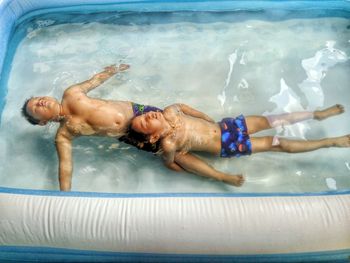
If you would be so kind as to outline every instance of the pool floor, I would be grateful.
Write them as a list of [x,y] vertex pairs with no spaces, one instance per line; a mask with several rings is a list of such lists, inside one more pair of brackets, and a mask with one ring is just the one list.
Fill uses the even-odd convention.
[[[103,14],[74,15],[73,23],[67,23],[73,14],[51,14],[33,18],[20,24],[15,33],[12,41],[19,41],[12,63],[8,83],[8,92],[0,126],[0,185],[8,187],[58,190],[57,171],[57,161],[54,139],[57,126],[53,124],[46,128],[30,126],[21,116],[20,109],[26,98],[45,95],[60,98],[66,88],[73,84],[83,81],[110,64],[126,63],[132,65],[128,71],[116,76],[88,95],[111,100],[126,100],[163,107],[178,102],[185,103],[208,114],[218,121],[225,117],[233,117],[239,115],[265,115],[295,111],[320,109],[337,103],[344,104],[346,113],[321,122],[309,121],[255,135],[275,135],[297,139],[313,139],[350,133],[350,88],[350,61],[350,23],[347,17],[319,17],[307,18],[290,15],[287,19],[277,19],[260,12],[202,12],[146,13],[142,14],[110,12]],[[84,191],[128,193],[205,192],[223,193],[230,192],[312,192],[350,189],[350,149],[323,149],[315,152],[299,154],[263,153],[241,158],[223,159],[200,154],[217,169],[233,173],[243,173],[246,177],[246,184],[240,189],[185,173],[179,174],[166,169],[158,156],[139,151],[110,138],[85,137],[75,140],[73,147],[74,159],[73,190]]]

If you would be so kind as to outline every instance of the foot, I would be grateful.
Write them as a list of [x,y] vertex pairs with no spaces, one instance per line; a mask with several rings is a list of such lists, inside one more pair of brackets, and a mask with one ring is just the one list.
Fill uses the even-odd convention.
[[345,135],[347,136],[343,136],[335,138],[334,139],[334,144],[332,144],[336,147],[350,147],[350,135]]
[[228,175],[228,177],[227,175],[223,181],[224,182],[231,185],[236,186],[242,186],[243,182],[244,184],[245,178],[242,176],[244,175]]
[[314,119],[318,120],[320,121],[332,116],[338,115],[344,112],[344,106],[339,104],[337,104],[333,106],[324,110],[316,111],[314,113]]

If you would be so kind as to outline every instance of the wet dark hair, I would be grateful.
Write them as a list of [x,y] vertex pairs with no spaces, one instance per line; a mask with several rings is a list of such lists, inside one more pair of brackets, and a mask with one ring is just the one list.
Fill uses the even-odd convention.
[[40,120],[38,120],[31,116],[27,111],[27,106],[29,102],[32,98],[28,98],[30,99],[27,99],[22,107],[21,111],[22,115],[27,121],[33,125],[38,125],[40,122]]
[[159,140],[155,143],[150,143],[148,138],[146,134],[139,133],[134,130],[129,126],[127,133],[123,136],[119,138],[119,141],[121,141],[130,145],[134,146],[140,150],[141,150],[154,153],[158,153],[160,150],[160,140]]

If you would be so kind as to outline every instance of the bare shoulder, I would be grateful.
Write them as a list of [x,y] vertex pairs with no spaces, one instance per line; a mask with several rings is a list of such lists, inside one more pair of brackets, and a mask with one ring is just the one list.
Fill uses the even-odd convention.
[[181,111],[181,104],[173,104],[168,106],[163,110],[166,111],[176,111],[174,112],[178,111]]
[[178,113],[181,113],[181,107],[180,109],[179,104],[174,104],[169,106],[164,109],[163,114],[168,117],[174,117],[180,114]]
[[68,88],[64,91],[64,93],[62,97],[62,102],[65,101],[65,102],[70,104],[71,101],[76,102],[77,98],[78,100],[85,99],[89,99],[89,98],[78,86],[80,85],[75,85],[77,86],[72,86]]
[[162,138],[161,146],[164,152],[172,152],[176,151],[176,142],[173,140],[167,137],[163,139]]
[[69,87],[64,91],[64,95],[63,95],[64,97],[75,96],[83,95],[86,96],[86,95],[81,87],[81,85],[79,84],[75,84],[77,85],[73,85]]
[[63,141],[71,141],[74,137],[74,135],[70,132],[65,124],[61,124],[61,125],[58,129],[56,134],[56,138],[55,139],[56,143],[59,143]]

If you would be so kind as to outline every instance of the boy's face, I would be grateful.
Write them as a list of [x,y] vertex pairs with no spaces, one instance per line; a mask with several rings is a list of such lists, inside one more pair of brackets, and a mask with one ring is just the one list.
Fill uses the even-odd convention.
[[51,97],[34,97],[36,98],[31,98],[28,103],[26,109],[28,114],[29,114],[34,118],[40,121],[46,122],[50,120],[54,117],[58,115],[60,111],[60,107],[58,101],[55,99]]
[[138,116],[133,119],[131,127],[137,132],[142,133],[146,135],[151,135],[156,133],[162,130],[165,120],[162,113],[160,112],[154,112],[152,111],[145,114]]

